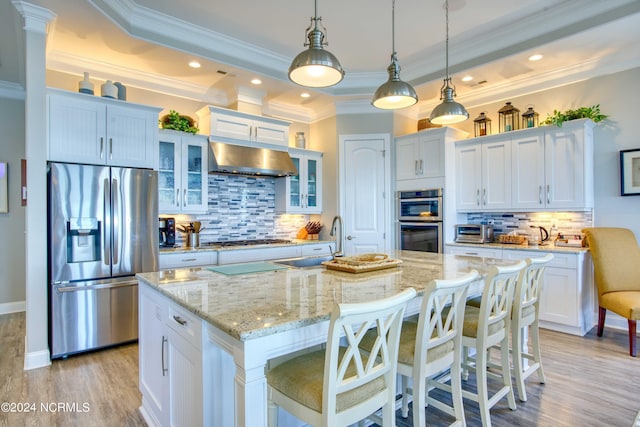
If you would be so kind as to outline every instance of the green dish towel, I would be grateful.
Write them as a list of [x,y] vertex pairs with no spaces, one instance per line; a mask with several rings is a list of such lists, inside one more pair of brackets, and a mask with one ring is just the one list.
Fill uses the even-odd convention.
[[268,262],[257,262],[253,263],[248,263],[224,265],[224,266],[207,267],[208,270],[218,273],[229,275],[249,274],[250,273],[264,272],[288,269],[288,267]]

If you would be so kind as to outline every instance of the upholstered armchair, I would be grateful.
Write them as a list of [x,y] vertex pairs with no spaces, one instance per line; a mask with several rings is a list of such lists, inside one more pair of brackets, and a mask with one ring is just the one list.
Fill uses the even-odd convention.
[[591,253],[594,265],[594,275],[598,293],[598,302],[599,306],[597,335],[602,337],[607,309],[623,317],[628,319],[629,351],[631,356],[636,357],[636,323],[640,316],[640,249],[632,231],[623,228],[595,227],[584,229]]

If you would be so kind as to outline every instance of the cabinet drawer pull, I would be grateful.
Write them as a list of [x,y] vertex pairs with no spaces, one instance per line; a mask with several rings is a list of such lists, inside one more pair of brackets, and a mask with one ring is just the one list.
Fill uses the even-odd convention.
[[179,316],[175,315],[174,314],[173,318],[176,322],[183,326],[184,326],[188,323],[187,320],[184,319]]
[[186,262],[197,261],[197,259],[195,258],[190,258],[188,259],[182,259],[181,262]]
[[314,251],[321,251],[322,249],[323,248],[320,247],[312,249]]
[[162,367],[161,365],[162,371],[162,376],[165,376],[168,370],[169,369],[165,368],[165,356],[164,358],[165,352],[164,350],[165,346],[166,341],[167,343],[167,339],[164,335],[162,338],[161,355],[161,359]]

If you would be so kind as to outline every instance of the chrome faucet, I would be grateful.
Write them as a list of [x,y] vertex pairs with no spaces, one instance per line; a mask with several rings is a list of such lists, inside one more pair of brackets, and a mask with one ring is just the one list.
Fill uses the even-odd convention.
[[332,255],[335,257],[339,257],[344,256],[342,245],[342,241],[344,233],[343,221],[340,215],[336,215],[333,219],[330,234],[328,235],[333,236],[336,234],[336,227],[339,222],[339,236],[340,237],[336,236],[336,251]]

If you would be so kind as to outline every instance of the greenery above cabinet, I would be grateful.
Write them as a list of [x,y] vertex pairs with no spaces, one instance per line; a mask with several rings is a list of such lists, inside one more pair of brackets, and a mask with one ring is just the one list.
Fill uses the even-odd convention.
[[314,151],[290,148],[289,153],[294,164],[298,170],[298,174],[290,177],[276,179],[276,212],[303,214],[320,214],[322,211],[322,153]]
[[208,207],[208,141],[206,137],[201,135],[192,135],[187,133],[169,130],[159,130],[158,188],[159,196],[159,212],[172,214],[181,213],[199,213],[206,212]]

